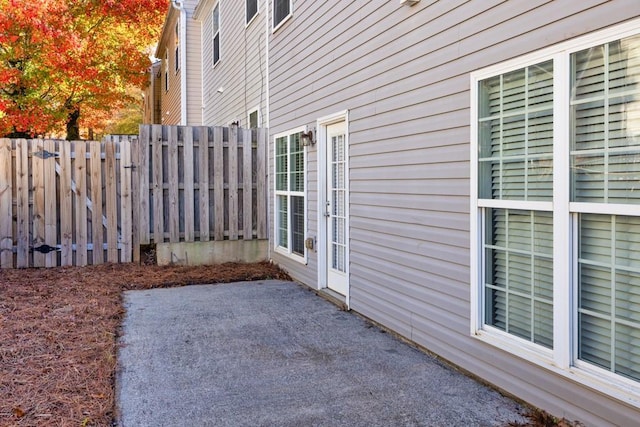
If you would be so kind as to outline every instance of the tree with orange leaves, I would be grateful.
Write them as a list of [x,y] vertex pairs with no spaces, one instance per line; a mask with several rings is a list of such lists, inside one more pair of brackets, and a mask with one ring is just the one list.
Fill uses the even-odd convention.
[[79,122],[87,118],[85,126],[90,127],[96,124],[90,122],[91,118],[102,117],[124,104],[130,98],[126,88],[131,85],[142,86],[146,81],[145,73],[150,64],[149,47],[158,37],[168,4],[167,0],[0,0],[0,135],[25,137],[45,134],[66,127],[67,139],[79,139]]

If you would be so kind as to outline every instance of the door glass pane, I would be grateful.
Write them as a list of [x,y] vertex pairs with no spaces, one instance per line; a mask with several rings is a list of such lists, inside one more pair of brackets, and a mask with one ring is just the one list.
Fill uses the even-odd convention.
[[304,255],[304,197],[298,196],[291,196],[291,226],[292,244],[291,248],[292,252],[302,256]]

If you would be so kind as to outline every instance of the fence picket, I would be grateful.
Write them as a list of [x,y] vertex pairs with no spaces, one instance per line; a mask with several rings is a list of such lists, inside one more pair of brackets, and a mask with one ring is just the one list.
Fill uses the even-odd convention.
[[150,215],[149,192],[149,155],[151,132],[150,126],[140,126],[140,136],[137,142],[138,159],[135,178],[139,181],[139,193],[138,197],[139,203],[136,209],[138,209],[138,231],[140,244],[148,244],[150,241],[150,224],[149,220]]
[[178,129],[175,125],[169,128],[168,149],[167,163],[168,173],[168,200],[169,240],[171,242],[180,242],[179,229],[179,221],[180,217],[179,206],[179,193],[178,189],[179,185],[178,162]]
[[83,266],[87,265],[87,198],[86,171],[86,146],[84,142],[80,141],[73,142],[75,150],[74,173],[73,179],[75,183],[75,234],[76,238],[75,251],[75,265],[79,266]]
[[194,210],[195,206],[194,199],[194,140],[193,136],[194,128],[188,127],[184,129],[183,140],[183,179],[184,195],[183,199],[184,225],[184,241],[194,241],[195,233],[195,227]]
[[107,220],[107,261],[113,263],[118,262],[118,238],[117,229],[118,223],[117,200],[116,165],[116,143],[112,140],[108,140],[105,144],[105,193],[106,197],[105,204]]
[[152,143],[152,167],[153,185],[152,189],[153,193],[153,217],[154,243],[164,242],[164,211],[163,194],[164,190],[163,179],[163,162],[162,147],[163,143],[162,130],[162,126],[154,125],[153,130],[154,137]]
[[29,231],[30,227],[29,208],[29,169],[28,164],[29,141],[22,139],[16,141],[16,199],[17,233],[17,267],[22,268],[29,267]]
[[225,203],[224,192],[224,166],[223,133],[223,128],[217,127],[214,130],[214,140],[213,144],[214,158],[213,174],[214,200],[214,240],[223,240],[225,227],[224,220],[224,207]]
[[208,241],[210,237],[209,195],[209,132],[207,127],[200,127],[199,131],[198,152],[198,159],[199,165],[198,170],[199,186],[198,184],[199,204],[199,215],[200,223],[199,228],[200,236],[200,241]]
[[121,142],[119,137],[116,136],[114,141],[119,142],[120,152],[120,165],[121,187],[120,210],[121,226],[120,245],[121,243],[120,258],[120,262],[131,262],[132,258],[132,209],[131,186],[131,148],[130,144]]
[[238,236],[238,126],[231,126],[229,130],[228,155],[228,234],[230,240],[237,240]]
[[243,200],[243,207],[242,211],[243,219],[243,240],[251,240],[253,237],[253,189],[252,144],[252,131],[249,129],[245,129],[242,134],[243,154],[242,182],[243,186],[242,190]]
[[257,239],[267,239],[267,184],[268,176],[266,167],[267,163],[267,141],[268,135],[266,129],[261,128],[256,132],[258,133],[257,144],[257,162],[256,185],[257,189],[256,193],[257,201]]
[[101,144],[97,141],[88,142],[90,150],[90,181],[92,209],[91,210],[91,228],[92,258],[93,264],[100,264],[104,262],[103,237],[102,182],[102,173]]
[[[48,158],[44,163],[44,175],[45,195],[44,218],[44,242],[51,247],[57,247],[57,197],[56,172],[55,167],[56,165],[55,158]],[[45,267],[53,267],[58,265],[58,251],[52,251],[45,254]],[[54,140],[46,140],[43,145],[45,152],[52,153],[56,153],[56,145]]]
[[33,197],[31,222],[32,224],[32,237],[30,243],[30,249],[33,253],[33,267],[45,267],[45,254],[41,252],[34,250],[45,244],[45,226],[44,222],[45,212],[45,195],[44,172],[44,164],[46,160],[42,155],[44,148],[42,140],[33,140],[31,147],[31,161],[32,179]]
[[59,188],[60,194],[59,200],[60,222],[60,246],[61,252],[60,261],[61,265],[66,266],[73,265],[73,243],[72,188],[71,151],[71,143],[62,140],[59,144],[59,158],[57,166],[59,166],[59,180],[60,184]]
[[10,139],[0,139],[0,268],[13,268],[13,253],[12,194],[12,143]]

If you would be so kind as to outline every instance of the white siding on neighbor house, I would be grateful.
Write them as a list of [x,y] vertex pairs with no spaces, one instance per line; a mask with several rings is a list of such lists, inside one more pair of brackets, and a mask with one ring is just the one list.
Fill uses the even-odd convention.
[[[176,39],[175,38],[175,26],[179,19],[179,12],[170,7],[167,17],[165,21],[162,35],[157,50],[157,54],[162,61],[161,68],[161,124],[168,125],[176,125],[180,124],[181,118],[181,88],[180,81],[181,71],[175,72],[175,59],[174,52]],[[168,90],[165,90],[166,68],[166,58],[165,53],[168,49]]]
[[[266,111],[266,63],[265,12],[264,0],[259,2],[258,14],[247,26],[245,22],[245,2],[236,0],[220,0],[220,58],[217,64],[213,67],[212,9],[216,1],[208,2],[207,7],[198,12],[202,25],[202,64],[203,122],[207,125],[226,125],[238,120],[240,127],[248,127],[248,113],[258,107],[260,120],[262,124]],[[217,92],[220,87],[224,89],[222,93]]]
[[[305,125],[313,127],[318,118],[344,110],[349,110],[350,218],[350,307],[504,390],[558,416],[581,420],[588,425],[634,425],[640,415],[640,410],[470,337],[470,164],[470,72],[584,34],[640,16],[640,2],[630,0],[565,2],[536,0],[520,1],[422,1],[411,7],[399,5],[399,1],[356,0],[335,2],[294,0],[294,16],[269,36],[270,136]],[[307,148],[307,237],[317,236],[317,154],[320,146]],[[299,281],[317,287],[317,253],[309,250],[307,266],[272,251],[272,258]],[[273,182],[270,182],[270,218],[273,231]],[[270,145],[270,173],[273,169],[273,144]]]
[[202,125],[202,69],[201,46],[201,23],[193,19],[193,14],[197,1],[192,0],[188,3],[184,3],[187,13],[186,19],[187,25],[186,41],[187,45],[186,49],[187,57],[187,121],[186,125],[191,126]]

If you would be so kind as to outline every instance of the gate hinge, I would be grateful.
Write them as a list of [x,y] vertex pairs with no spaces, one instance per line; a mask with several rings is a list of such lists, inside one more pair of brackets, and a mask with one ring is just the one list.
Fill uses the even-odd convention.
[[29,251],[33,253],[34,252],[39,252],[45,254],[46,254],[53,251],[58,251],[61,249],[60,248],[46,244],[44,244],[37,247],[31,247]]
[[35,152],[33,155],[42,159],[54,158],[58,158],[59,157],[59,153],[53,153],[46,150],[42,150]]

